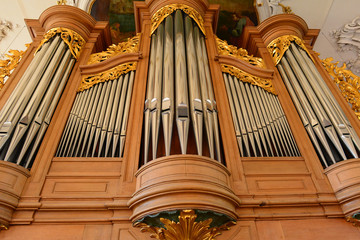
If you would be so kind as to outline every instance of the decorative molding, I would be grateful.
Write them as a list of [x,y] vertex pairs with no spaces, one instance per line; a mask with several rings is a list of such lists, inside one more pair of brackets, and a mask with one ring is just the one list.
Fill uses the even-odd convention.
[[347,69],[345,62],[341,68],[337,66],[339,62],[332,63],[333,58],[327,58],[321,61],[323,65],[333,79],[336,84],[339,88],[343,96],[346,100],[351,106],[354,112],[360,121],[360,78],[353,73]]
[[360,16],[358,16],[350,23],[344,25],[341,29],[335,30],[330,33],[330,36],[334,38],[338,47],[338,51],[343,52],[352,52],[356,53],[356,57],[353,58],[344,62],[345,64],[346,62],[347,67],[357,74],[360,74],[360,41],[359,37],[360,25]]
[[159,240],[182,240],[186,239],[193,240],[213,240],[225,230],[229,230],[229,228],[237,223],[233,221],[230,221],[219,227],[210,227],[213,220],[211,217],[203,221],[196,222],[197,215],[196,215],[194,210],[182,210],[178,218],[179,220],[178,222],[172,221],[168,219],[164,218],[160,218],[161,223],[165,225],[161,227],[150,226],[145,223],[138,222],[133,225],[136,227],[140,227],[142,232],[147,232],[151,233],[150,237],[155,238]]
[[196,10],[191,7],[184,4],[171,4],[165,6],[161,8],[152,16],[151,20],[152,24],[151,29],[151,35],[152,35],[164,19],[175,11],[179,9],[186,13],[190,17],[196,22],[199,28],[202,32],[205,35],[204,21],[202,17]]
[[[9,50],[9,54],[5,54],[5,55],[7,59],[1,60],[0,61],[0,90],[3,87],[7,79],[8,78],[9,78],[13,70],[16,68],[23,56],[26,51],[13,50]],[[27,48],[30,44],[26,44]]]
[[78,92],[80,92],[90,88],[96,84],[103,82],[110,81],[116,79],[122,75],[127,73],[131,71],[135,71],[136,70],[137,62],[130,62],[128,63],[122,64],[103,72],[94,75],[88,76],[83,76],[82,80],[78,89]]
[[93,54],[89,56],[88,64],[93,64],[97,63],[102,62],[112,57],[126,53],[133,53],[138,52],[139,48],[139,44],[141,36],[141,33],[138,33],[137,35],[131,38],[124,42],[122,42],[116,45],[114,44],[107,48],[107,50],[102,52]]
[[275,95],[276,95],[276,92],[271,80],[257,77],[243,71],[236,67],[224,64],[221,64],[221,68],[222,72],[225,72],[230,74],[230,75],[234,76],[240,80],[240,81],[252,84],[264,89],[265,90]]
[[262,68],[266,68],[264,62],[262,58],[255,57],[252,55],[248,55],[248,54],[247,50],[242,48],[238,48],[235,46],[229,44],[224,40],[222,40],[217,37],[216,38],[217,48],[219,55],[225,55],[234,57],[242,60],[247,62],[252,65],[255,66]]
[[267,48],[271,55],[276,66],[279,63],[283,56],[290,46],[291,42],[294,42],[304,50],[306,51],[312,60],[314,59],[312,57],[305,45],[303,41],[303,40],[296,36],[292,35],[285,35],[275,39],[268,44]]
[[84,46],[86,42],[85,41],[80,34],[77,33],[72,30],[66,28],[56,27],[58,28],[53,28],[48,31],[44,36],[37,49],[36,52],[40,49],[42,45],[51,39],[57,34],[61,34],[60,35],[62,39],[68,46],[73,56],[77,59],[79,58],[82,47]]

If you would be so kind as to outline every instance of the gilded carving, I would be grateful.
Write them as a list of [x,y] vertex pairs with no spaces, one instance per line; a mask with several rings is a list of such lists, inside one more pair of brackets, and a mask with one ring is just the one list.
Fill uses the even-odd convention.
[[122,74],[126,74],[128,72],[136,70],[137,62],[130,62],[128,63],[122,64],[103,72],[94,75],[88,76],[84,76],[78,89],[78,92],[80,92],[90,88],[96,84],[103,82],[110,81],[119,78]]
[[[9,50],[9,54],[5,54],[5,55],[7,59],[3,60],[0,60],[0,89],[4,86],[6,78],[10,77],[11,74],[14,69],[16,68],[20,61],[22,57],[26,51],[13,50]],[[26,44],[27,48],[29,45],[30,44]]]
[[345,62],[341,68],[337,66],[338,62],[332,63],[333,58],[327,58],[323,60],[322,59],[322,63],[325,68],[332,77],[335,82],[339,88],[344,98],[350,103],[352,108],[359,120],[360,120],[360,77],[357,76],[349,70],[347,68]]
[[199,28],[202,32],[205,35],[204,21],[202,17],[196,10],[189,6],[182,4],[171,4],[165,6],[161,8],[152,16],[151,20],[152,24],[151,29],[151,34],[153,34],[158,27],[165,18],[170,15],[175,11],[179,9],[183,11],[184,12],[196,22]]
[[86,44],[85,40],[79,34],[71,30],[66,28],[62,28],[58,27],[59,28],[54,28],[49,30],[44,36],[43,40],[40,43],[38,48],[36,52],[41,48],[41,46],[52,38],[57,34],[60,34],[61,37],[64,42],[68,45],[69,49],[74,57],[77,59],[79,58],[82,47]]
[[276,92],[274,87],[273,87],[271,79],[266,79],[257,77],[243,71],[233,66],[228,65],[224,64],[221,64],[222,73],[223,72],[228,73],[233,76],[234,76],[240,80],[240,81],[252,84],[262,88],[267,91],[271,93],[276,95]]
[[290,6],[286,6],[280,3],[277,4],[282,7],[283,14],[284,13],[289,14],[293,14],[292,10]]
[[261,68],[265,68],[265,66],[264,62],[262,58],[255,57],[251,55],[248,55],[248,51],[242,48],[237,48],[236,46],[230,45],[224,40],[222,40],[217,37],[216,36],[217,49],[219,54],[221,55],[225,55],[234,57],[245,61],[253,65]]
[[57,0],[57,5],[66,5],[67,4],[67,0]]
[[139,222],[134,224],[135,227],[140,227],[142,232],[147,232],[151,233],[150,237],[160,240],[182,240],[186,239],[191,240],[213,240],[225,230],[229,230],[231,226],[235,225],[236,223],[231,221],[219,227],[210,228],[210,226],[212,219],[210,218],[204,221],[195,222],[197,216],[194,210],[184,210],[180,212],[179,222],[175,222],[164,218],[160,218],[160,220],[165,226],[162,228],[150,226],[144,223]]
[[132,38],[129,38],[128,41],[122,42],[116,45],[114,44],[112,45],[105,51],[97,53],[91,55],[88,61],[88,64],[92,64],[101,62],[106,60],[112,57],[126,53],[133,53],[138,52],[139,48],[139,44],[141,36],[140,32],[137,35]]
[[312,60],[313,60],[312,56],[311,55],[307,49],[303,41],[303,40],[296,36],[290,35],[284,35],[273,40],[267,47],[267,48],[271,55],[276,66],[278,64],[286,51],[290,46],[291,42],[294,42],[299,46],[306,51]]

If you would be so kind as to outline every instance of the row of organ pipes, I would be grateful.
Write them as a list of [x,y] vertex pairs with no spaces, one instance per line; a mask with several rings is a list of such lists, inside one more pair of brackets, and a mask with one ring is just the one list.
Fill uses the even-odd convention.
[[135,75],[134,70],[122,75],[117,79],[96,84],[89,89],[79,92],[76,97],[56,154],[57,157],[122,157],[125,144],[126,133],[130,107],[131,98]]
[[[221,147],[216,104],[213,91],[204,37],[197,26],[188,15],[184,14],[180,9],[173,14],[167,17],[152,35],[151,40],[151,48],[147,88],[144,113],[144,164],[150,160],[158,158],[160,127],[163,126],[163,139],[166,157],[171,154],[173,127],[175,120],[180,144],[181,154],[188,154],[188,140],[193,137],[189,134],[189,129],[193,129],[197,154],[203,156],[203,143],[206,143],[209,150],[209,157],[221,161]],[[206,140],[203,139],[203,130],[205,124],[205,130]],[[151,145],[152,157],[148,152]]]
[[42,46],[36,54],[0,112],[0,158],[6,161],[12,162],[27,168],[31,167],[35,155],[52,117],[63,90],[74,65],[75,61],[68,47],[58,34]]
[[360,141],[358,137],[340,106],[337,102],[307,53],[292,42],[290,48],[288,49],[278,65],[278,69],[289,92],[296,107],[302,121],[324,167],[327,167],[339,161],[351,158],[358,158],[360,149]]
[[248,157],[301,156],[284,113],[277,97],[261,88],[252,84],[243,82],[236,77],[227,73],[223,73],[226,88],[236,136],[241,156]]

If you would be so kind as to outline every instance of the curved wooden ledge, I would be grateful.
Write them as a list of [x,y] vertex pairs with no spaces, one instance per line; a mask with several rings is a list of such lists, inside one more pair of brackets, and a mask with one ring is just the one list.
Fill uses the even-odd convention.
[[351,159],[342,161],[335,164],[325,169],[325,173],[327,176],[332,186],[336,196],[338,200],[341,205],[343,211],[346,216],[350,216],[355,213],[360,211],[360,158],[355,159]]
[[275,15],[265,20],[259,25],[258,24],[257,29],[262,37],[266,46],[273,40],[281,36],[286,35],[294,35],[302,39],[304,39],[307,34],[309,29],[305,21],[300,17],[296,15],[292,14],[278,14],[280,15]]
[[0,227],[3,226],[7,228],[12,218],[13,213],[18,204],[20,196],[27,179],[30,175],[30,172],[26,169],[22,167],[10,162],[0,161],[0,173],[1,171],[0,180]]
[[231,56],[219,55],[218,60],[220,64],[225,64],[233,66],[238,68],[254,76],[262,78],[273,78],[274,72],[273,70],[260,68],[252,65],[247,62],[237,58]]
[[100,73],[115,67],[122,64],[129,62],[138,62],[141,57],[141,53],[125,53],[108,59],[102,62],[88,65],[80,65],[81,75],[90,75]]
[[164,211],[186,209],[192,209],[211,210],[215,212],[223,213],[232,218],[237,219],[237,215],[234,209],[239,205],[240,201],[230,188],[229,181],[230,174],[226,167],[219,163],[209,158],[196,155],[174,155],[154,160],[140,168],[136,174],[137,180],[137,186],[132,198],[128,203],[129,207],[133,210],[133,214],[130,218],[133,222],[150,214],[158,213]]

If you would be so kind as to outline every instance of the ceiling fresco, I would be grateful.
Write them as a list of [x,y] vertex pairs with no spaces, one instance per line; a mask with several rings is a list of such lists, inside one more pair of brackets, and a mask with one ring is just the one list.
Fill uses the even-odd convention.
[[[227,40],[231,44],[239,46],[243,27],[249,25],[257,25],[257,18],[254,5],[254,0],[209,0],[210,3],[215,4],[221,4],[218,23],[217,34],[221,39]],[[135,23],[133,11],[134,11],[133,4],[133,0],[96,0],[92,8],[91,15],[98,21],[102,20],[109,21],[110,24],[113,43],[117,43],[126,40],[126,39],[135,35]]]

